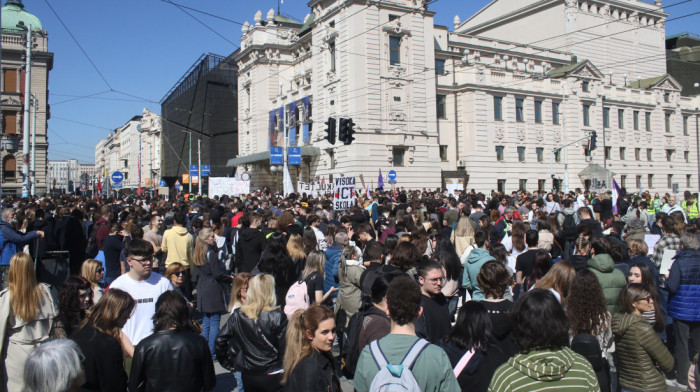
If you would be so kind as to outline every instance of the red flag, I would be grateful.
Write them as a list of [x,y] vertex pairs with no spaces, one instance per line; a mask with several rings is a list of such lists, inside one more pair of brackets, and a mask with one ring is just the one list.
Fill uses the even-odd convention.
[[101,178],[98,178],[98,184],[96,188],[99,192],[100,190],[101,192],[102,188]]
[[325,176],[323,176],[322,179],[321,183],[322,185],[325,184]]

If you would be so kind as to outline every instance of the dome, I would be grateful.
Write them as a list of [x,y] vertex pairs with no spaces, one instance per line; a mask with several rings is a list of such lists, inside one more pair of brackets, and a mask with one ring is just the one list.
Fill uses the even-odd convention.
[[21,20],[27,26],[31,25],[33,30],[40,29],[38,30],[43,30],[42,25],[39,19],[25,10],[22,2],[18,0],[8,0],[2,8],[2,33],[24,33],[25,31],[17,27],[17,25]]

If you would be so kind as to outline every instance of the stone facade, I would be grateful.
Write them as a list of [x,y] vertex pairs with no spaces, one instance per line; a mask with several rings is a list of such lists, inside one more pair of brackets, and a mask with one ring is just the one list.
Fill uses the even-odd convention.
[[74,159],[68,159],[70,160],[48,161],[48,176],[49,192],[65,194],[79,191],[82,186],[88,189],[92,189],[97,174],[96,169],[94,164],[83,164]]
[[[518,189],[584,188],[592,185],[577,175],[592,164],[608,167],[621,187],[667,191],[676,183],[681,190],[697,190],[697,152],[694,141],[699,96],[682,97],[680,84],[665,72],[664,24],[667,16],[656,6],[638,1],[600,1],[592,5],[562,0],[542,1],[496,0],[463,23],[456,16],[454,30],[433,24],[433,13],[415,1],[368,2],[347,0],[315,0],[308,3],[312,11],[303,25],[269,12],[264,20],[260,11],[242,28],[241,49],[235,56],[239,69],[239,156],[228,164],[250,172],[253,187],[271,186],[281,190],[279,171],[270,171],[268,147],[284,144],[285,119],[289,134],[288,145],[303,146],[302,166],[291,166],[292,180],[362,174],[368,186],[376,181],[378,172],[397,171],[397,185],[409,188],[436,188],[453,180],[468,181],[467,188],[483,192],[498,189],[508,192]],[[324,138],[327,117],[351,117],[356,125],[355,141],[351,145],[329,144]],[[588,141],[594,130],[597,135],[597,150],[588,151]],[[629,27],[638,27],[636,34],[616,33]],[[624,51],[627,65],[612,55]]]

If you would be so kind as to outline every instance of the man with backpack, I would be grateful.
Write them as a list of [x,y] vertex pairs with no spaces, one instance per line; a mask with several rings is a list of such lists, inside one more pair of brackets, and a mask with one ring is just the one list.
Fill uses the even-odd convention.
[[357,392],[393,390],[398,387],[407,390],[419,390],[424,392],[439,391],[459,391],[460,389],[447,356],[442,349],[416,336],[415,329],[415,320],[422,314],[420,286],[408,276],[400,276],[392,280],[387,291],[387,304],[391,318],[391,333],[383,338],[372,342],[362,350],[357,366],[354,382],[354,387]]
[[562,259],[568,260],[573,254],[575,242],[577,238],[577,229],[576,212],[572,207],[572,199],[565,199],[563,202],[564,209],[558,214],[557,218],[562,230],[562,237],[564,240],[564,244],[561,244],[563,249]]

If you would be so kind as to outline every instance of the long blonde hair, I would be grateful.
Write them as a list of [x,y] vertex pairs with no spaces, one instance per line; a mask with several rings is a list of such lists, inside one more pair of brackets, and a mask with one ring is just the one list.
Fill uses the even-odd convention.
[[292,317],[288,324],[286,332],[286,347],[283,362],[284,374],[282,384],[287,382],[294,369],[303,358],[311,354],[314,349],[311,344],[311,340],[308,335],[313,336],[318,328],[321,322],[330,319],[334,319],[334,312],[327,307],[318,303],[315,303],[305,310],[297,310]]
[[251,320],[256,320],[262,311],[270,311],[276,309],[276,298],[274,289],[275,287],[275,280],[273,276],[268,274],[259,274],[251,279],[248,284],[248,296],[245,304],[241,306],[240,310]]
[[475,233],[472,224],[469,222],[470,220],[469,216],[463,215],[459,219],[454,231],[454,236],[459,237],[471,237],[473,242],[473,238]]
[[199,233],[196,239],[195,244],[193,259],[194,264],[198,266],[202,266],[208,262],[207,258],[207,254],[209,249],[209,245],[204,241],[214,232],[209,228],[202,228]]
[[90,282],[91,286],[94,287],[98,283],[95,279],[96,274],[98,270],[102,265],[99,261],[92,259],[86,259],[83,263],[81,269],[81,276]]
[[26,322],[32,321],[36,315],[40,306],[41,298],[41,289],[36,279],[33,261],[30,255],[26,253],[18,253],[11,257],[8,278],[11,310],[19,317]]
[[314,272],[319,273],[323,278],[324,276],[326,258],[325,255],[322,251],[316,251],[316,250],[309,253],[307,257],[305,267],[303,271],[301,277],[303,281],[310,275]]
[[286,245],[287,250],[290,256],[294,260],[302,260],[306,259],[307,255],[304,250],[303,238],[299,235],[295,233],[290,235]]
[[235,306],[239,307],[243,305],[244,301],[240,293],[242,289],[248,289],[249,283],[253,276],[249,273],[242,272],[237,274],[234,278],[232,287],[230,295],[230,300],[228,306],[228,311],[231,312]]

